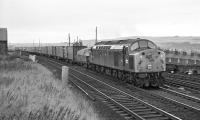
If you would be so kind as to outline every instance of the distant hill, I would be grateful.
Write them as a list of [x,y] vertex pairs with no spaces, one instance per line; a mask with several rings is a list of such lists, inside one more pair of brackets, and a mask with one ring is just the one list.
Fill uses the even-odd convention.
[[[131,36],[127,37],[122,37],[111,39],[107,39],[97,40],[100,41],[116,40],[129,39],[138,39],[136,38],[147,39],[152,40],[154,42],[159,46],[163,48],[172,48],[188,50],[195,50],[200,49],[200,37],[186,36],[169,36],[161,37],[143,36]],[[40,46],[66,46],[69,44],[66,42],[64,43],[41,43]],[[9,45],[13,47],[29,47],[33,46],[33,43],[26,43],[20,44],[16,43],[13,43]],[[82,40],[83,44],[89,47],[94,45],[95,44],[95,40],[93,39],[91,40]],[[39,46],[39,44],[34,44],[34,46]]]

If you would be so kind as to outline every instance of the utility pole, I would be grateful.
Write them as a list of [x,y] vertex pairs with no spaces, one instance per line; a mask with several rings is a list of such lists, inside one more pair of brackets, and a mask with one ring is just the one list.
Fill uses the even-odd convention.
[[95,31],[96,35],[95,44],[97,43],[97,27],[96,25],[96,30]]
[[40,38],[39,40],[39,49],[40,47]]
[[70,33],[68,33],[69,45],[70,47]]
[[33,48],[34,46],[34,39],[33,41]]
[[39,54],[41,52],[40,43],[40,37],[39,40]]

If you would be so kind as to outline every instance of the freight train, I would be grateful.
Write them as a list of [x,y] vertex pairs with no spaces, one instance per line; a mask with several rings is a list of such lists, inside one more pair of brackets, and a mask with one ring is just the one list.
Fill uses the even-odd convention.
[[36,47],[32,47],[26,48],[23,50],[33,54],[39,54],[60,59],[66,60],[67,62],[76,63],[84,66],[92,70],[113,76],[114,78],[126,81],[135,85],[139,87],[148,87],[152,86],[155,87],[159,87],[162,83],[163,79],[162,74],[166,69],[165,54],[161,49],[158,49],[157,45],[151,41],[146,39],[124,39],[126,40],[108,41],[102,41],[97,43],[93,46],[89,48],[85,46],[54,46]]

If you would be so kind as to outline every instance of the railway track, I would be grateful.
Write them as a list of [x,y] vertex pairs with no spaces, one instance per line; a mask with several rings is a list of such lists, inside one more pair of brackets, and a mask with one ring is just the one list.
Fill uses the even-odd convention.
[[168,75],[173,76],[177,78],[186,80],[200,83],[200,78],[198,77],[200,77],[198,74],[197,76],[184,74],[177,73],[175,74],[171,74],[169,73],[166,75],[170,76]]
[[[92,94],[92,96],[94,96],[98,99],[99,99],[110,107],[115,111],[128,120],[134,119],[143,120],[181,120],[181,119],[156,107],[146,102],[120,90],[104,82],[100,81],[93,77],[76,70],[70,68],[70,76],[76,79],[76,83],[80,82],[79,83],[79,87],[80,86],[83,88],[87,88],[88,93]],[[60,69],[63,64],[55,62],[56,61],[47,61],[51,64]]]
[[185,80],[178,78],[177,78],[173,76],[169,77],[166,77],[164,81],[164,84],[170,85],[178,87],[183,87],[187,89],[188,90],[195,92],[200,92],[200,83],[191,81]]
[[[174,108],[179,109],[179,108],[182,109],[185,111],[186,111],[186,115],[189,114],[194,114],[199,113],[199,109],[179,102],[179,103],[174,101],[174,100],[163,98],[161,97],[163,96],[149,95],[148,96],[146,92],[143,96],[149,97],[150,96],[157,101],[159,98],[159,101],[170,101],[166,103],[169,104],[170,104],[169,107],[174,106]],[[118,113],[121,114],[123,114],[121,115],[126,117],[124,118],[131,118],[129,117],[133,115],[127,114],[127,111],[124,111],[121,107],[116,105],[116,103],[111,100],[104,97],[101,96],[103,95],[95,95],[93,91],[91,94],[96,97],[102,101],[107,103],[108,105],[109,106]],[[89,78],[92,76],[89,77],[85,74],[86,79],[85,77],[84,81],[87,80],[89,80],[92,82],[88,84],[92,84],[96,78]],[[55,61],[52,61],[52,64],[58,64],[55,66],[59,67],[57,66],[65,65],[60,63],[55,63]],[[131,100],[133,99],[128,97],[128,96],[124,97],[127,98],[127,102],[124,103],[126,103],[130,102],[130,98]],[[124,96],[125,95],[119,95],[117,98],[120,98],[120,96],[123,100]],[[78,80],[77,83],[82,79],[83,79],[83,75],[82,75],[79,77],[80,80]],[[103,88],[107,91],[110,91],[110,89]],[[83,85],[87,86],[85,84],[81,84],[78,86],[83,86]],[[194,112],[188,113],[187,112],[188,110],[188,112],[191,111],[196,111],[193,113]],[[95,86],[94,84],[95,88],[101,89],[97,87],[99,86]],[[85,90],[89,88],[88,86],[84,88],[86,89]],[[116,98],[114,97],[112,98],[112,95],[111,98],[113,99],[115,100]],[[72,73],[77,73],[78,71],[77,72],[73,71]],[[78,73],[79,76],[82,73]],[[105,94],[108,95],[109,95],[109,93]],[[105,91],[101,91],[104,93]],[[127,95],[131,95],[131,96],[133,95],[129,94]],[[152,118],[153,120],[156,118]],[[144,99],[142,98],[139,100]],[[188,109],[185,110],[185,108],[186,108]],[[78,79],[78,78],[74,77],[77,79]],[[121,90],[120,90],[120,91],[124,92]],[[136,106],[131,106],[134,107]],[[172,118],[167,118],[170,119]],[[71,68],[70,70],[72,70]],[[77,76],[76,74],[75,76]],[[89,79],[93,79],[91,80]],[[86,81],[88,82],[90,81]],[[96,91],[95,93],[97,93]],[[117,99],[116,101],[118,101]],[[141,100],[143,101],[145,100]],[[113,104],[114,102],[115,104]],[[137,98],[138,100],[138,97]],[[123,101],[122,102],[123,104]],[[181,108],[180,107],[181,105]],[[159,117],[158,118],[159,120]],[[165,117],[164,118],[165,120]],[[184,117],[183,118],[184,120]]]
[[[168,86],[164,87],[160,87],[161,90],[166,92],[169,93],[170,93],[183,98],[189,100],[200,104],[200,98],[193,96],[189,95],[179,92],[176,91],[168,88],[171,88]],[[166,89],[166,87],[167,87],[167,88]]]

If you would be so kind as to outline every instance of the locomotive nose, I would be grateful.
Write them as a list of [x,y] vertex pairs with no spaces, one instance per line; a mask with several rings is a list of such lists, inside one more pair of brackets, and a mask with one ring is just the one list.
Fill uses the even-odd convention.
[[155,49],[153,49],[149,50],[141,51],[139,55],[138,64],[137,69],[138,67],[138,71],[143,72],[152,72],[165,71],[165,55],[163,51]]

